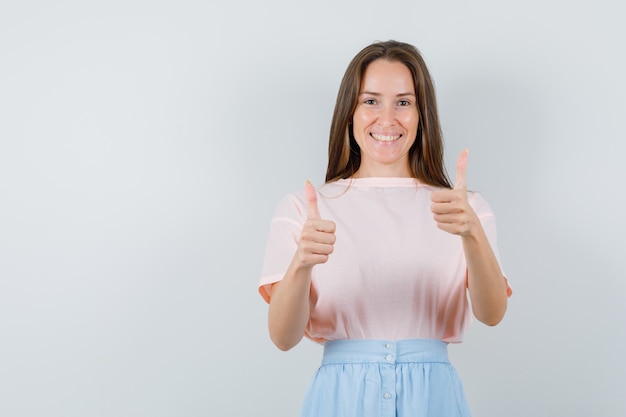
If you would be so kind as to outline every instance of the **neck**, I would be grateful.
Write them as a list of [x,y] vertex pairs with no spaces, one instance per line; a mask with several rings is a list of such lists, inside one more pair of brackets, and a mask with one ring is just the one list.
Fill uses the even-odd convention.
[[367,167],[361,166],[353,176],[353,178],[381,177],[411,178],[413,176],[408,166],[400,168],[396,166],[386,166],[385,165],[373,167],[369,166]]

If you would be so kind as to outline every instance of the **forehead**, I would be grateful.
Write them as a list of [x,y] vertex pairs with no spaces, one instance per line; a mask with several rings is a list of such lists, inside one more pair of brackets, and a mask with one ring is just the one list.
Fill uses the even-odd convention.
[[375,92],[382,93],[386,92],[397,93],[415,93],[415,89],[413,77],[411,71],[404,63],[397,61],[390,61],[382,59],[377,59],[368,65],[363,75],[361,82],[360,91]]

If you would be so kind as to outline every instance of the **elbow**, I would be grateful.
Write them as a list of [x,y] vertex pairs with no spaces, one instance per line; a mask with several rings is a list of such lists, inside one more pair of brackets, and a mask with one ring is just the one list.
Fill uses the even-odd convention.
[[499,316],[491,316],[482,318],[478,318],[478,320],[482,322],[484,324],[490,327],[493,327],[497,325],[502,321],[503,317],[503,315]]
[[505,315],[507,307],[506,304],[506,299],[505,302],[498,308],[488,311],[481,312],[475,311],[474,312],[475,317],[482,323],[488,326],[493,327],[499,324],[503,319]]
[[290,350],[291,349],[299,343],[299,340],[294,341],[270,335],[270,337],[275,346],[280,350],[285,352]]
[[274,342],[275,346],[280,350],[284,352],[289,351],[293,346],[294,345],[277,342]]
[[268,325],[269,335],[272,342],[280,351],[287,351],[293,348],[301,341],[304,336],[304,324],[301,330],[299,325],[291,323],[285,323],[279,320],[272,320],[271,314]]
[[272,342],[279,350],[283,351],[287,351],[291,349],[298,344],[303,337],[304,336],[303,332],[290,331],[277,324],[270,321],[269,330],[269,335]]
[[484,314],[480,315],[474,313],[477,319],[482,323],[490,327],[498,326],[504,317],[504,313],[506,312],[506,307],[501,310],[492,312],[488,314]]

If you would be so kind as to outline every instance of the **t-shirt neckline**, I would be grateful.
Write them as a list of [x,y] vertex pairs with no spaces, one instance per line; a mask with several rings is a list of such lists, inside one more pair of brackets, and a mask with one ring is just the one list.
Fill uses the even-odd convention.
[[340,185],[345,185],[357,187],[414,187],[423,185],[418,179],[411,177],[364,177],[362,178],[354,178],[340,179],[334,182]]

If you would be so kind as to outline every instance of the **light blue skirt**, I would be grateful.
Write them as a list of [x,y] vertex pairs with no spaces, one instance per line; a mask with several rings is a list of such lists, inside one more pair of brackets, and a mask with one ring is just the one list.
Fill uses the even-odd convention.
[[455,369],[449,362],[446,343],[438,340],[422,339],[393,341],[375,340],[348,340],[330,341],[325,343],[322,363],[310,385],[304,401],[301,417],[471,417],[460,380]]

